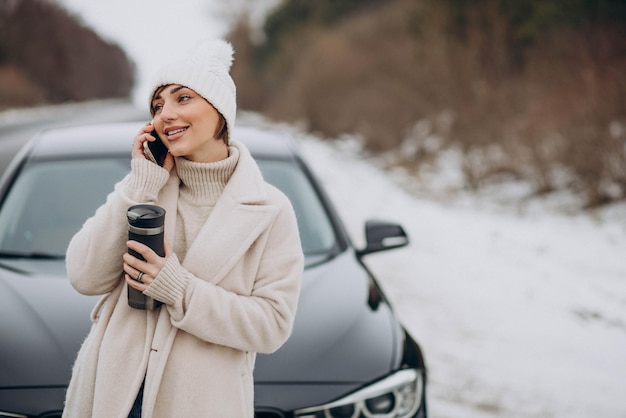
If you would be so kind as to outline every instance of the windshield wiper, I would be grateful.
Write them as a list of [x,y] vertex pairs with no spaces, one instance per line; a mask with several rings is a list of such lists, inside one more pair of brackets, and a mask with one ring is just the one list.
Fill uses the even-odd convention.
[[20,259],[21,258],[29,259],[52,260],[61,260],[65,258],[65,255],[54,254],[38,252],[31,252],[5,251],[0,251],[0,258]]

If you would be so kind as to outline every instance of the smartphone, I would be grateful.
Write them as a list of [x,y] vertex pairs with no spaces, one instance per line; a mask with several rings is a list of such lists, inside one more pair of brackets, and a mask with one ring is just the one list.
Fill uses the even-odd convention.
[[167,154],[168,150],[156,132],[156,130],[154,130],[149,133],[155,138],[155,141],[146,141],[145,144],[147,147],[149,152],[147,153],[156,164],[163,166],[164,161]]

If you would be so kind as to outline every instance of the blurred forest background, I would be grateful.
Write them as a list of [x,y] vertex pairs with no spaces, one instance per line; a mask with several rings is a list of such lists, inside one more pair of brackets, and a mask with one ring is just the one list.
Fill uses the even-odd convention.
[[[358,134],[367,153],[384,156],[389,165],[403,167],[415,177],[450,150],[461,156],[464,187],[476,190],[505,181],[516,181],[529,185],[533,196],[566,190],[580,196],[588,208],[626,199],[626,0],[283,0],[268,14],[261,28],[242,15],[228,35],[236,50],[232,73],[238,86],[238,108],[258,112],[274,120],[294,122],[329,139],[348,134]],[[0,0],[0,108],[130,96],[136,70],[122,49],[101,39],[51,0]]]
[[308,129],[333,138],[349,132],[359,134],[369,152],[386,154],[392,164],[401,164],[415,175],[444,150],[455,149],[461,152],[465,186],[473,190],[504,179],[529,183],[535,195],[566,189],[584,198],[585,205],[591,207],[626,198],[626,0],[285,0],[267,18],[261,31],[257,31],[244,16],[229,35],[237,52],[232,74],[237,82],[239,107],[259,111],[274,119],[301,123]]
[[103,98],[128,97],[134,84],[134,66],[120,47],[106,42],[90,29],[84,26],[57,4],[47,0],[0,0],[0,109],[73,101],[82,101]]

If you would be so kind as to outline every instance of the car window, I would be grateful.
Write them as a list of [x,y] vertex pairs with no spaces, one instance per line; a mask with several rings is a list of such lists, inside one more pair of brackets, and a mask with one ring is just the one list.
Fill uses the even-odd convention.
[[111,192],[114,184],[122,178],[130,170],[128,160],[109,158],[91,159],[36,162],[25,166],[9,192],[0,210],[0,253],[35,254],[54,256],[63,256],[71,238],[80,228],[86,219],[105,201],[107,194]]
[[[7,196],[0,210],[0,253],[33,254],[55,256],[63,256],[71,238],[80,228],[86,219],[92,216],[113,189],[115,183],[122,179],[129,169],[128,159],[108,158],[36,162],[25,166]],[[322,256],[332,252],[336,246],[336,235],[325,208],[309,179],[296,162],[260,159],[258,163],[266,180],[283,191],[291,201],[297,217],[304,255],[311,257]]]
[[336,240],[334,229],[327,212],[309,179],[297,163],[292,161],[269,160],[259,159],[258,163],[266,181],[274,185],[285,193],[292,203],[298,222],[304,255],[310,256],[321,255],[331,252],[335,248]]

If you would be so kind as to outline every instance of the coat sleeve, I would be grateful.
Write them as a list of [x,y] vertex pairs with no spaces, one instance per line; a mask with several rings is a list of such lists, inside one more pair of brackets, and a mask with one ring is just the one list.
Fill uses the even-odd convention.
[[95,215],[87,220],[79,231],[71,240],[66,253],[66,263],[67,273],[71,283],[78,292],[88,295],[104,294],[114,289],[122,277],[123,265],[122,255],[127,251],[126,242],[128,238],[126,214],[127,208],[135,204],[155,202],[159,191],[167,181],[169,174],[166,170],[146,160],[134,158],[131,162],[131,173],[116,185],[113,192],[109,194],[105,203],[97,209]]
[[288,199],[283,196],[281,209],[274,221],[265,233],[267,237],[258,268],[249,269],[255,276],[251,294],[245,295],[235,293],[197,277],[182,267],[175,255],[170,256],[161,272],[144,293],[165,303],[170,313],[172,324],[202,340],[250,352],[270,353],[277,350],[290,335],[296,311],[303,269],[303,257],[296,218]]

